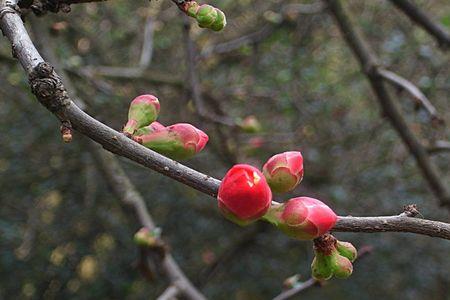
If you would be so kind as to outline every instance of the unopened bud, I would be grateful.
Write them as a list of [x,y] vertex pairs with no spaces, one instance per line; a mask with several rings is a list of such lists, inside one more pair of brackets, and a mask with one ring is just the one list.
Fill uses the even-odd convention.
[[222,180],[218,193],[218,206],[224,216],[233,222],[243,226],[252,223],[264,215],[268,210],[271,204],[272,196],[271,190],[262,174],[259,170],[252,166],[244,164],[239,164],[234,166],[230,169]]
[[273,192],[281,193],[290,191],[296,188],[301,181],[304,175],[303,162],[303,157],[300,151],[290,151],[282,153],[273,156],[263,165],[263,173],[266,178]]
[[218,14],[216,10],[213,6],[205,4],[204,4],[199,7],[197,11],[196,18],[200,27],[206,28],[210,28],[211,25],[215,22],[218,17]]
[[191,158],[202,150],[208,142],[208,136],[202,131],[189,124],[183,123],[175,124],[138,137],[137,140],[145,146],[159,153],[174,159],[182,160]]
[[129,109],[128,117],[128,121],[123,130],[124,133],[131,135],[133,135],[137,129],[148,125],[155,121],[159,113],[160,107],[159,103],[158,98],[152,95],[141,95],[134,99],[131,103]]
[[217,15],[216,19],[210,27],[212,30],[216,31],[220,31],[225,27],[227,23],[225,14],[220,10],[216,8]]
[[351,261],[352,262],[356,260],[357,256],[357,250],[351,243],[347,242],[337,241],[336,247],[340,255],[345,257]]

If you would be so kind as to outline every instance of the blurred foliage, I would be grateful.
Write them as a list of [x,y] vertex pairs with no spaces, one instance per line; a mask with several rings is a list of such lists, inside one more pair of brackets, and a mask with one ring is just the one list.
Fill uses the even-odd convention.
[[[124,124],[129,101],[140,93],[154,93],[161,99],[161,123],[190,122],[206,131],[212,140],[207,150],[186,164],[220,179],[233,162],[247,162],[260,166],[271,154],[299,148],[305,156],[305,179],[297,190],[279,200],[295,195],[311,195],[322,199],[342,215],[383,215],[399,213],[405,204],[416,203],[426,218],[448,220],[448,212],[439,207],[411,156],[387,121],[380,114],[376,100],[331,17],[325,13],[292,16],[279,23],[281,7],[295,1],[218,0],[210,2],[226,12],[229,24],[224,31],[217,33],[193,26],[192,33],[200,54],[210,47],[267,28],[272,30],[263,39],[223,53],[201,56],[198,70],[207,107],[212,111],[223,111],[237,120],[254,114],[261,122],[265,131],[255,134],[237,132],[200,119],[196,114],[188,91],[181,14],[169,0],[139,1],[112,0],[104,3],[76,5],[69,14],[47,15],[39,19],[29,16],[33,23],[42,22],[52,35],[52,45],[93,115],[117,130]],[[138,252],[132,241],[134,232],[140,227],[131,210],[122,206],[110,191],[85,146],[86,139],[76,132],[72,144],[63,144],[58,131],[59,123],[31,96],[23,71],[10,56],[10,47],[4,41],[1,45],[0,68],[0,299],[155,299],[168,285],[163,277],[149,283],[137,270]],[[228,222],[219,215],[213,199],[155,173],[122,159],[127,172],[143,195],[182,269],[212,299],[268,299],[280,292],[283,280],[296,273],[307,280],[312,256],[311,244],[288,239],[268,226],[256,225],[243,229]],[[450,245],[448,241],[407,234],[336,234],[339,239],[348,240],[357,246],[372,245],[375,251],[356,265],[354,275],[348,280],[332,280],[323,287],[310,289],[303,295],[309,299],[450,299]],[[450,125],[449,78],[449,60],[427,33],[413,24],[387,1],[350,1],[344,1],[356,18],[357,23],[385,65],[417,84]],[[154,21],[153,58],[148,70],[139,78],[86,75],[82,71],[85,66],[136,66],[139,61],[145,22],[150,15]],[[427,113],[416,109],[406,93],[392,89],[392,93],[414,132],[426,144],[439,139],[450,140],[449,132],[442,126],[432,127]],[[446,0],[421,1],[417,4],[450,31],[450,7]],[[450,183],[450,155],[440,153],[433,157]],[[214,261],[233,249],[233,256],[218,265],[210,277],[205,277]],[[244,236],[247,242],[234,247]]]

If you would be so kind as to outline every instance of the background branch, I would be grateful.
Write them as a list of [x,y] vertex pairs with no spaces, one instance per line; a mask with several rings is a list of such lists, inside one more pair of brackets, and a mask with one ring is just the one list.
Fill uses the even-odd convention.
[[361,66],[369,81],[383,112],[399,135],[406,146],[414,157],[424,177],[436,196],[439,200],[441,205],[446,206],[450,209],[450,193],[447,184],[443,182],[443,178],[438,169],[428,156],[427,152],[409,128],[406,122],[391,97],[383,82],[383,78],[380,74],[380,69],[378,59],[372,52],[365,41],[352,23],[348,13],[343,8],[339,0],[328,0],[327,2],[331,13],[336,20],[342,34],[345,40],[355,55],[358,59]]
[[411,19],[415,23],[419,25],[431,35],[434,36],[437,41],[442,48],[447,49],[450,47],[450,34],[439,24],[433,21],[431,17],[426,14],[425,12],[408,0],[390,0],[393,4]]

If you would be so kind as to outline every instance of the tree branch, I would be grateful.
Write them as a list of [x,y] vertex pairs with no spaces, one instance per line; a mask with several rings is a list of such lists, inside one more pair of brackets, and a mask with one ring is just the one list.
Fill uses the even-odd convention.
[[224,116],[220,116],[212,112],[208,111],[205,106],[201,90],[200,81],[196,69],[196,51],[194,43],[191,37],[190,30],[191,27],[189,21],[185,19],[183,30],[183,36],[185,47],[185,55],[186,59],[188,76],[187,80],[189,84],[191,95],[193,99],[196,111],[201,118],[223,125],[234,127],[236,124],[231,118]]
[[368,79],[380,105],[384,113],[407,147],[415,159],[423,175],[442,206],[447,206],[450,210],[450,192],[447,185],[442,181],[442,177],[438,169],[430,159],[425,148],[421,144],[408,127],[406,122],[396,106],[384,84],[382,75],[380,75],[380,69],[377,57],[372,52],[365,41],[352,23],[348,14],[343,8],[339,0],[327,0],[330,11],[336,20],[343,36],[351,49],[357,57],[362,68]]
[[393,72],[385,69],[380,68],[378,71],[381,76],[386,80],[390,82],[394,85],[408,92],[416,102],[416,103],[424,108],[428,113],[431,117],[433,121],[443,122],[442,118],[438,114],[436,109],[433,105],[421,91],[418,87],[408,80]]
[[450,47],[450,34],[439,24],[433,21],[430,16],[429,16],[419,8],[409,1],[407,0],[390,0],[393,4],[411,19],[412,21],[420,26],[436,39],[439,44],[442,48],[447,49]]
[[437,141],[431,146],[427,149],[429,154],[433,154],[443,152],[450,152],[450,142],[441,140],[442,141]]
[[[53,81],[60,79],[53,70],[51,78],[38,78],[42,81],[48,83],[45,95],[37,93],[38,100],[60,119],[68,118],[75,129],[101,145],[109,151],[129,159],[213,197],[217,196],[220,181],[207,175],[201,173],[163,156],[129,139],[122,134],[101,123],[84,112],[69,99],[60,99],[53,89],[57,86]],[[14,50],[14,56],[19,59],[22,66],[28,75],[35,74],[41,74],[48,68],[31,41],[19,15],[6,0],[1,0],[0,11],[0,27],[5,35],[9,40]],[[401,219],[409,224],[404,226],[399,220],[388,227],[382,227],[386,220],[382,217],[364,218],[340,217],[333,231],[352,231],[351,226],[357,226],[357,224],[366,224],[364,220],[370,220],[370,227],[364,226],[355,229],[356,232],[376,232],[393,231],[417,233],[450,240],[450,224],[434,221],[415,219]],[[418,230],[417,225],[427,225]]]

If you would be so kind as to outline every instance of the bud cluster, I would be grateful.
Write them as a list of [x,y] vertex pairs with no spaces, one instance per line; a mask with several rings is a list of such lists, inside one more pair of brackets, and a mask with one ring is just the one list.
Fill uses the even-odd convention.
[[218,194],[218,202],[220,210],[226,218],[240,225],[245,225],[262,218],[278,227],[281,231],[294,238],[302,240],[311,240],[324,234],[332,228],[336,221],[336,215],[329,207],[319,200],[307,197],[299,197],[291,199],[282,204],[272,204],[272,192],[286,192],[291,191],[297,187],[303,177],[303,158],[301,153],[297,151],[291,151],[274,155],[263,165],[263,173],[253,166],[242,164],[236,165],[228,171],[221,183]]
[[207,4],[200,5],[195,1],[189,1],[186,6],[185,11],[187,15],[196,19],[198,23],[199,27],[211,29],[215,31],[219,31],[223,29],[226,25],[226,17],[224,13],[219,9]]
[[327,280],[334,276],[338,278],[345,278],[351,275],[353,269],[352,263],[356,258],[357,253],[352,244],[336,240],[333,236],[327,233],[333,228],[337,220],[337,216],[331,208],[321,201],[310,197],[294,197],[283,203],[272,202],[272,192],[281,193],[292,191],[300,184],[304,174],[302,153],[296,151],[289,151],[272,156],[263,166],[262,172],[255,167],[245,164],[237,164],[228,171],[222,180],[218,193],[218,207],[225,218],[239,225],[244,226],[261,219],[271,223],[288,236],[300,240],[314,240],[315,257],[311,265],[313,277],[319,280]]
[[123,130],[123,132],[137,142],[148,148],[173,159],[181,160],[190,158],[201,151],[206,145],[209,139],[204,132],[190,124],[184,123],[178,123],[167,127],[156,121],[160,108],[159,99],[152,95],[143,95],[136,98],[131,102],[128,115],[128,121]]
[[357,250],[351,243],[339,241],[330,234],[327,234],[314,240],[314,251],[315,255],[311,267],[313,277],[318,280],[327,280],[334,276],[337,278],[347,278],[352,274],[353,270],[352,262],[357,258]]

